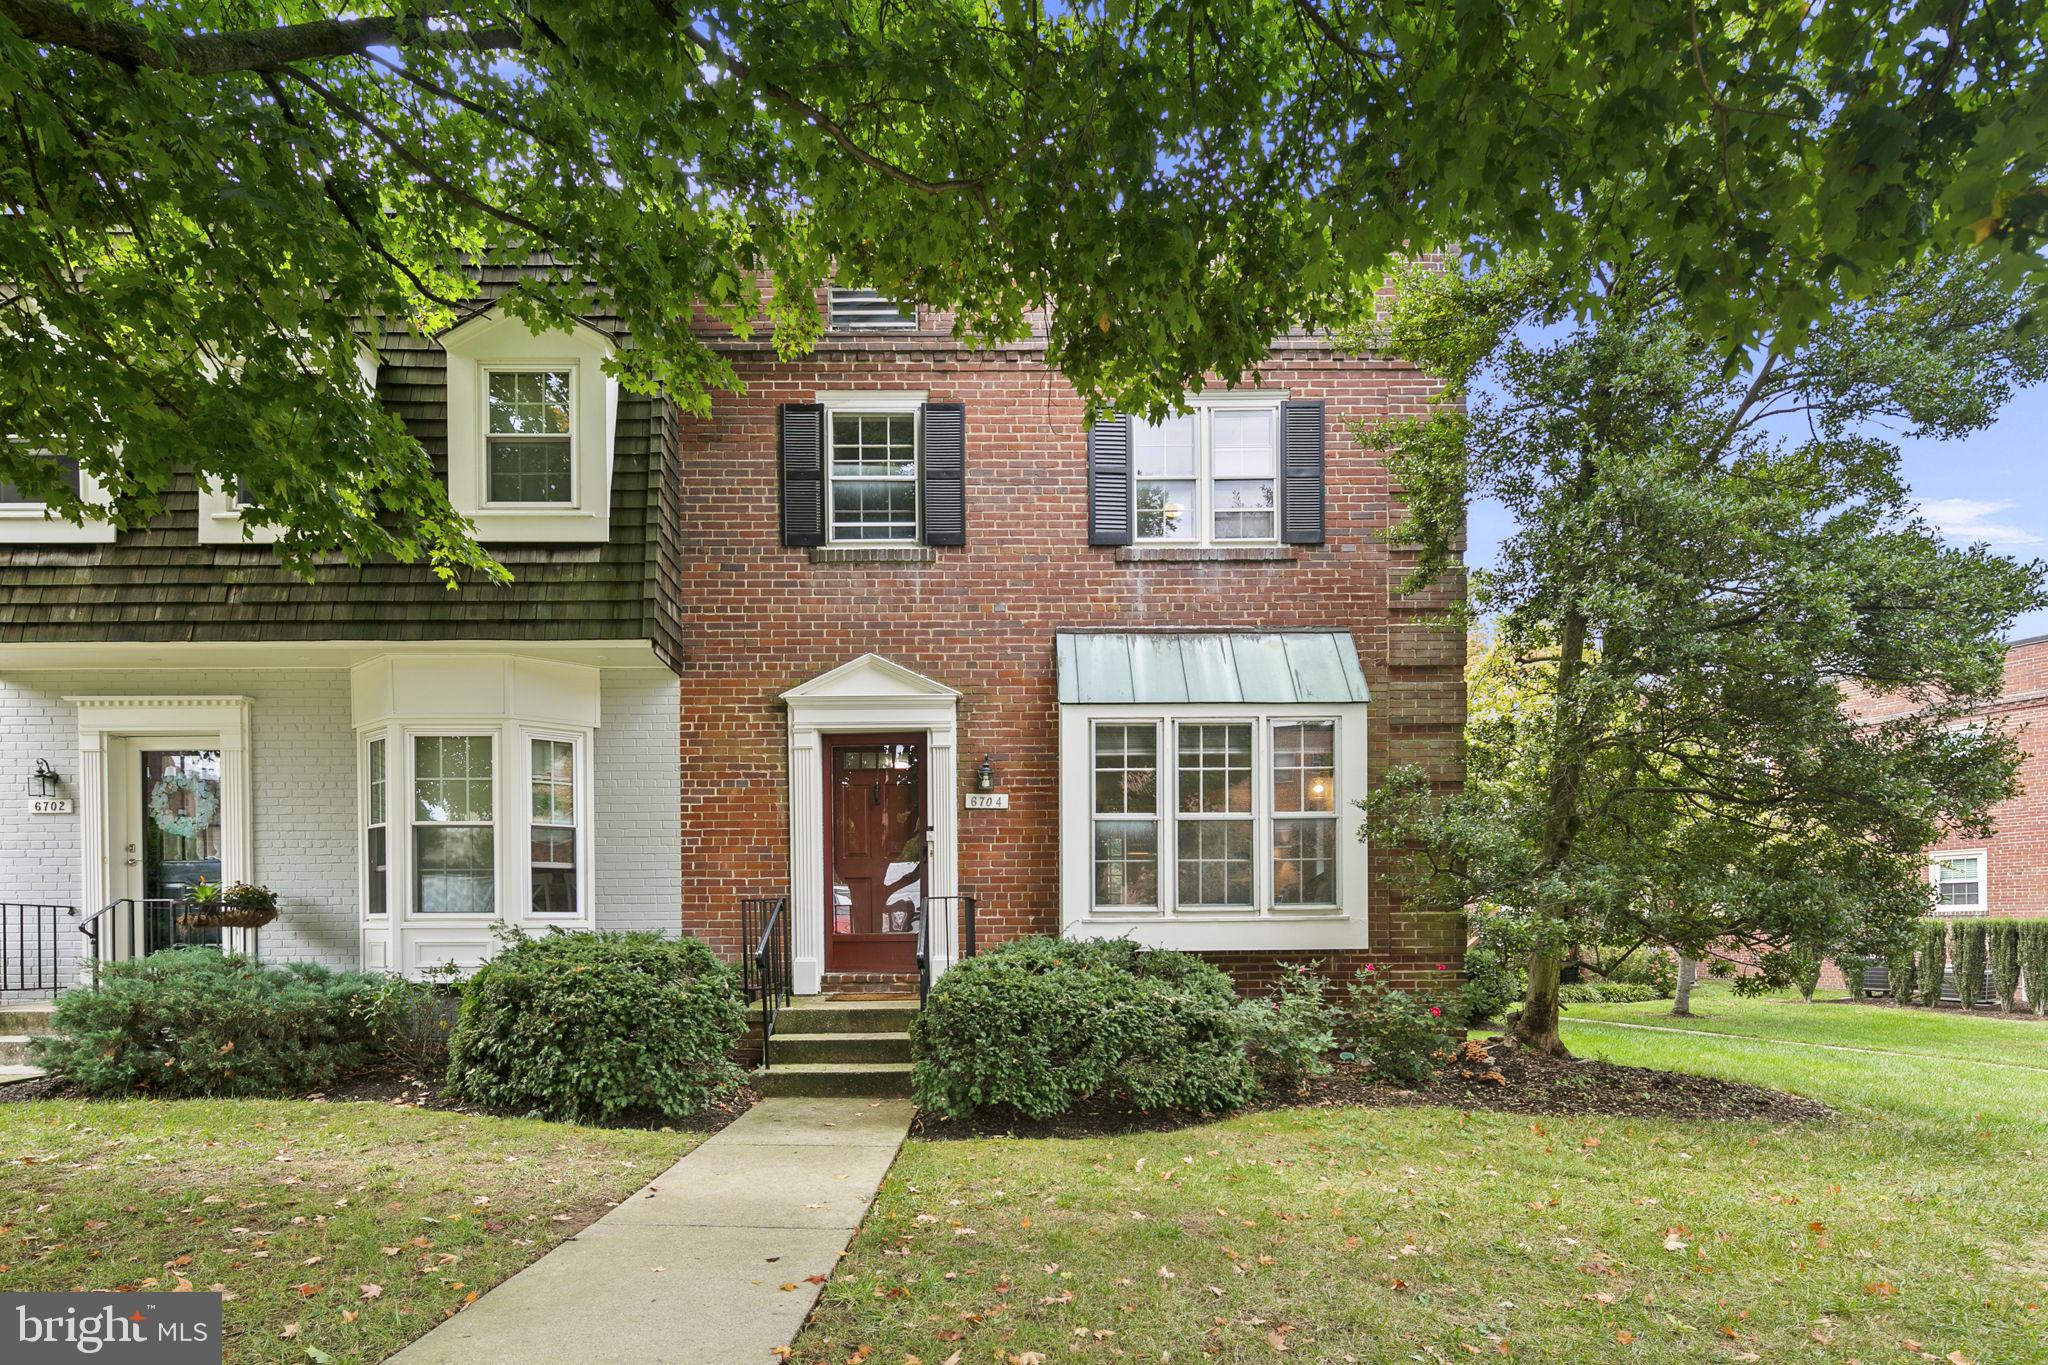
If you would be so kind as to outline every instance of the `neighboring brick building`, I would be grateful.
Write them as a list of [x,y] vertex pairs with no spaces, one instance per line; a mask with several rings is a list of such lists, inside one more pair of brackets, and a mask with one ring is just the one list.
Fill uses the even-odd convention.
[[[1929,877],[1937,896],[1936,912],[1961,915],[2032,916],[2048,914],[2048,635],[2014,641],[2008,646],[2001,696],[1977,709],[1975,717],[2016,737],[2025,752],[2019,771],[2020,795],[1993,809],[1994,832],[1988,837],[1955,836],[1928,849]],[[1854,708],[1864,719],[1877,720],[1904,713],[1908,704],[1895,698],[1862,699]]]
[[[739,956],[742,897],[789,895],[796,983],[909,970],[924,898],[975,895],[982,944],[1029,933],[1120,934],[1209,953],[1254,984],[1283,959],[1377,960],[1413,976],[1462,952],[1458,918],[1408,913],[1382,885],[1355,803],[1388,764],[1421,763],[1446,787],[1460,781],[1464,635],[1430,620],[1463,589],[1457,578],[1405,600],[1394,591],[1414,560],[1384,536],[1403,514],[1385,464],[1353,435],[1357,424],[1422,412],[1435,386],[1409,367],[1283,338],[1253,386],[1198,396],[1195,415],[1155,427],[1120,419],[1091,426],[1039,340],[970,349],[938,314],[906,316],[869,294],[832,290],[831,327],[814,355],[784,363],[766,340],[716,336],[747,387],[698,419],[618,391],[600,364],[624,339],[610,321],[539,339],[488,307],[437,339],[384,335],[364,374],[421,440],[515,583],[445,592],[421,566],[330,567],[307,586],[246,540],[227,497],[185,483],[150,528],[121,535],[48,523],[37,506],[0,503],[0,762],[16,775],[47,759],[75,810],[0,824],[1,898],[77,904],[181,895],[196,878],[268,880],[285,898],[264,953],[407,971],[484,956],[497,924],[680,928]],[[939,962],[959,952],[933,920]]]
[[[1427,621],[1461,582],[1406,601],[1394,593],[1413,558],[1383,538],[1402,512],[1385,464],[1354,437],[1354,424],[1421,412],[1435,385],[1405,365],[1344,355],[1304,338],[1280,342],[1253,390],[1215,391],[1195,418],[1160,431],[1111,423],[1090,433],[1081,403],[1032,342],[973,350],[952,339],[941,316],[896,329],[832,329],[811,357],[782,363],[765,340],[723,340],[747,392],[682,425],[683,788],[684,922],[728,953],[738,951],[738,897],[791,888],[800,990],[832,971],[885,970],[872,890],[828,876],[828,813],[853,787],[833,763],[835,733],[910,731],[929,749],[887,762],[934,762],[928,818],[927,892],[976,894],[982,943],[1027,933],[1118,934],[1211,952],[1254,982],[1282,958],[1374,958],[1413,970],[1458,957],[1459,927],[1405,913],[1371,877],[1353,798],[1388,764],[1425,763],[1439,782],[1457,783],[1464,711],[1462,634]],[[788,467],[833,462],[832,441],[859,433],[870,450],[894,411],[901,456],[922,429],[926,504],[876,540]],[[1250,739],[1250,800],[1234,830],[1201,829],[1143,788],[1168,788],[1173,757],[1230,768],[1229,746]],[[1326,723],[1340,733],[1335,791],[1317,802],[1275,795],[1268,751],[1331,746]],[[1354,666],[1360,688],[1331,677],[1271,679],[1277,647]],[[1099,782],[1138,784],[1135,819],[1101,820],[1090,794]],[[1201,525],[1199,505],[1246,491],[1280,506]],[[985,759],[1006,809],[963,809]],[[1196,909],[1166,884],[1221,876],[1195,893],[1231,906]],[[1282,807],[1307,803],[1335,817],[1306,831]],[[1323,860],[1289,856],[1335,840],[1334,892]],[[1150,539],[1183,504],[1182,543]],[[1102,766],[1162,758],[1156,778]],[[936,489],[934,456],[963,483]],[[1184,866],[1168,849],[1210,839]],[[1164,655],[1168,680],[1139,676]],[[1163,468],[1195,477],[1153,482]]]

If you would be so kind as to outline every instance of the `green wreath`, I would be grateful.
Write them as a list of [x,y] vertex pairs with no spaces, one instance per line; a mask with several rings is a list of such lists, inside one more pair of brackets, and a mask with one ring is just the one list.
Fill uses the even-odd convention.
[[[153,822],[162,832],[181,838],[192,838],[211,825],[218,808],[217,788],[199,775],[176,769],[164,771],[151,792],[148,807]],[[178,792],[188,793],[191,799],[191,808],[186,814],[174,814],[170,808],[171,797]]]

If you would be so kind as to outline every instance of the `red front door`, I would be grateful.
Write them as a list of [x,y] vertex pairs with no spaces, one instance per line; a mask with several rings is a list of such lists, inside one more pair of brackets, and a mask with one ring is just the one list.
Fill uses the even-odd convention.
[[925,743],[921,735],[864,735],[829,738],[827,865],[827,971],[908,973],[915,969],[915,942],[927,871]]

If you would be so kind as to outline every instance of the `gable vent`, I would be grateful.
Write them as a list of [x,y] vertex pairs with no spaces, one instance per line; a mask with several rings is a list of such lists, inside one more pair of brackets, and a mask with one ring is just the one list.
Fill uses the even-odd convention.
[[833,287],[830,291],[829,310],[829,326],[837,330],[874,331],[891,330],[915,330],[917,322],[914,310],[874,290]]

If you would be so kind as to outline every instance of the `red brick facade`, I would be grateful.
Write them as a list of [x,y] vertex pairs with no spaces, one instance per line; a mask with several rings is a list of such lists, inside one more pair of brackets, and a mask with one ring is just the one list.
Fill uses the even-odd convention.
[[[959,884],[980,896],[982,944],[1057,929],[1058,793],[1054,631],[1065,629],[1347,629],[1353,634],[1372,693],[1368,716],[1370,769],[1422,762],[1441,783],[1457,782],[1464,706],[1462,633],[1426,621],[1462,583],[1404,600],[1392,595],[1411,558],[1381,538],[1401,512],[1385,465],[1351,435],[1354,423],[1420,412],[1434,384],[1410,369],[1291,341],[1274,353],[1263,383],[1327,403],[1327,542],[1321,546],[1176,553],[1088,546],[1084,407],[1034,344],[972,352],[935,330],[930,318],[921,334],[829,336],[813,356],[783,364],[763,342],[725,342],[747,392],[717,401],[710,419],[681,419],[682,837],[684,926],[728,955],[739,951],[736,900],[788,882],[787,735],[780,693],[870,650],[958,690],[960,790],[972,790],[972,768],[990,754],[1011,808],[959,813]],[[847,391],[926,391],[931,401],[966,404],[968,533],[965,547],[930,550],[920,563],[829,563],[830,554],[782,547],[778,524],[777,405]],[[1375,886],[1369,906],[1370,956],[1408,976],[1457,957],[1459,929],[1404,911]],[[1250,984],[1271,973],[1271,955],[1232,952],[1219,959]]]
[[[1984,913],[1996,917],[2048,915],[2048,635],[2014,642],[2007,651],[2001,697],[1978,712],[1987,722],[2016,737],[2025,751],[2019,773],[2020,795],[1994,809],[1994,832],[1989,838],[1958,835],[1929,849],[1930,858],[1944,852],[1981,851],[1986,855]],[[1887,698],[1863,702],[1857,709],[1871,720],[1899,713],[1901,706]]]

